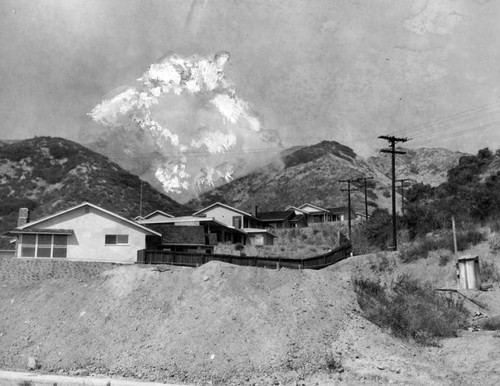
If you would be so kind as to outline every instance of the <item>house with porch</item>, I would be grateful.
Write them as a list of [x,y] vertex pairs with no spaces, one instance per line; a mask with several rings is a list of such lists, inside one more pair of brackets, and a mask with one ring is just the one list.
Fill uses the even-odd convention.
[[156,231],[162,235],[160,242],[153,246],[153,249],[171,250],[178,252],[193,252],[212,253],[214,246],[220,243],[240,243],[245,244],[247,241],[247,235],[243,230],[230,227],[212,217],[196,216],[180,216],[182,217],[162,218],[155,218],[138,220],[138,223]]
[[[88,202],[83,203],[31,222],[26,214],[19,218],[28,222],[19,221],[18,226],[4,235],[13,236],[17,238],[15,253],[16,258],[49,259],[63,259],[77,261],[112,262],[117,263],[132,263],[136,262],[138,250],[145,249],[148,243],[153,241],[162,235],[146,227]],[[19,211],[25,214],[27,209]]]
[[266,229],[267,225],[266,222],[251,214],[225,204],[218,202],[209,206],[194,213],[193,216],[203,216],[210,217],[225,225],[230,228],[240,230],[247,235],[251,235],[251,239],[259,245],[272,245],[276,236],[270,231]]

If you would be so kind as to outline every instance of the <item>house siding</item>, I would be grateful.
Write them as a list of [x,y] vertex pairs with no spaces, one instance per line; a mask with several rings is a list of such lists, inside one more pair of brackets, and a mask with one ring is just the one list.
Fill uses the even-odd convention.
[[[126,263],[134,263],[137,258],[137,251],[146,247],[146,235],[149,233],[115,217],[91,207],[82,207],[36,224],[36,228],[51,229],[71,229],[75,232],[68,237],[67,254],[66,260],[81,261],[92,261]],[[105,234],[128,234],[128,245],[105,245]],[[20,256],[21,244],[17,242],[16,256]]]

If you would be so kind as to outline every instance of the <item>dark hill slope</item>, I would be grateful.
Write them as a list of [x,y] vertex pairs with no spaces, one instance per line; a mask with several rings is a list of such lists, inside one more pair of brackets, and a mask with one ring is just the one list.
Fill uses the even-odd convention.
[[[74,142],[60,138],[44,137],[36,137],[31,139],[9,144],[0,147],[0,196],[3,200],[0,204],[0,229],[5,230],[16,226],[17,210],[21,207],[29,207],[32,211],[32,220],[87,201],[119,214],[127,218],[132,218],[140,214],[141,179],[126,171],[116,164],[111,162],[104,156],[94,152]],[[155,190],[147,182],[142,182],[142,209],[145,214],[157,209],[169,212],[182,211],[184,207],[167,196]]]

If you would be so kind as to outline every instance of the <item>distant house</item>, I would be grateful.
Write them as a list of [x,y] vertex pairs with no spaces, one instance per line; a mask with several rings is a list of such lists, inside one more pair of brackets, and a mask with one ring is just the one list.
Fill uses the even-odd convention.
[[264,229],[266,227],[266,223],[251,214],[232,207],[228,205],[217,202],[209,206],[194,213],[193,216],[203,216],[212,217],[220,222],[237,229],[252,228]]
[[160,243],[155,246],[155,249],[178,251],[192,252],[196,251],[210,254],[215,244],[225,242],[246,244],[246,234],[243,230],[230,227],[212,217],[196,216],[180,216],[182,217],[162,218],[154,218],[142,220],[138,220],[139,223],[158,232],[162,235]]
[[120,263],[132,263],[136,262],[138,250],[145,249],[147,243],[158,238],[162,235],[146,227],[88,202],[81,204],[57,213],[17,227],[5,234],[17,238],[15,257],[21,258],[50,259],[62,259],[80,261],[115,262]]
[[170,214],[164,212],[160,210],[157,210],[147,215],[142,217],[142,219],[147,220],[151,220],[166,219],[173,218],[174,216]]
[[292,220],[295,216],[295,212],[291,210],[286,211],[278,211],[262,212],[258,212],[257,217],[268,226],[276,229],[285,228],[290,228],[291,226],[290,220]]
[[297,208],[301,210],[306,213],[307,220],[308,224],[312,223],[316,223],[329,222],[334,221],[334,216],[329,210],[312,204],[306,203]]
[[[347,206],[339,206],[341,207],[328,208],[331,214],[332,213],[334,217],[334,221],[348,221],[349,211]],[[352,208],[351,210],[351,219],[353,220],[357,218],[358,216]]]
[[232,207],[228,205],[217,202],[209,206],[194,213],[193,216],[205,216],[210,217],[234,229],[242,230],[247,235],[252,235],[252,239],[258,232],[254,231],[257,229],[261,230],[260,233],[264,237],[257,239],[262,240],[266,243],[262,245],[273,245],[275,236],[273,233],[266,230],[267,225],[266,222],[258,218],[251,214]]
[[247,228],[244,230],[247,235],[247,245],[273,245],[275,236],[271,231],[264,229]]

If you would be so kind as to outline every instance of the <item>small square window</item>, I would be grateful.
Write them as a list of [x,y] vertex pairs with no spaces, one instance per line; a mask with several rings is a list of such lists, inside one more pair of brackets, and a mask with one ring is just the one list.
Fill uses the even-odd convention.
[[117,243],[117,239],[116,235],[105,235],[105,244],[108,245],[113,245]]
[[128,235],[117,235],[117,244],[128,244]]

